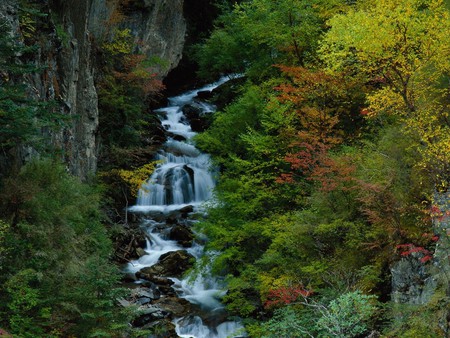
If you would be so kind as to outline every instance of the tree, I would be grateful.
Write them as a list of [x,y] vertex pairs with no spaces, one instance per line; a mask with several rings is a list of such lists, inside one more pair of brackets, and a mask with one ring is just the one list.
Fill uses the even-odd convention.
[[360,99],[356,94],[358,86],[357,81],[347,81],[338,75],[331,75],[324,72],[311,70],[301,67],[291,67],[279,66],[287,78],[285,82],[277,87],[279,94],[278,100],[288,108],[286,109],[296,116],[296,123],[291,128],[290,150],[284,159],[290,164],[291,172],[281,174],[279,182],[292,182],[296,179],[322,180],[325,185],[325,174],[335,171],[344,171],[345,167],[341,169],[328,153],[345,139],[349,142],[351,137],[360,127],[361,119],[355,111],[355,103]]
[[449,86],[444,84],[447,80],[450,67],[449,57],[450,43],[448,39],[450,32],[449,12],[442,0],[425,1],[421,0],[396,1],[386,0],[382,1],[367,1],[346,13],[335,16],[328,22],[331,28],[325,36],[320,49],[321,56],[331,71],[344,71],[350,75],[360,72],[365,75],[373,90],[367,95],[367,109],[363,110],[365,115],[376,119],[388,115],[394,116],[404,124],[409,132],[421,142],[417,146],[422,156],[417,165],[431,174],[437,186],[448,186],[450,141],[448,136],[450,128],[449,117]]
[[320,55],[330,70],[363,73],[368,79],[382,88],[369,96],[370,114],[377,114],[392,108],[390,113],[409,114],[416,110],[419,98],[439,80],[443,71],[449,71],[448,51],[449,45],[447,37],[450,32],[449,14],[441,0],[426,1],[420,0],[395,1],[391,0],[375,1],[368,0],[355,9],[350,9],[347,13],[337,15],[328,21],[331,28],[325,35],[320,48]]
[[313,1],[267,0],[254,0],[241,2],[234,6],[232,11],[222,15],[216,24],[216,28],[208,39],[197,48],[197,59],[199,60],[200,74],[207,78],[216,78],[219,74],[244,73],[253,79],[260,81],[274,75],[276,70],[270,66],[274,64],[303,65],[315,62],[315,52],[318,41],[324,27],[324,21],[338,8],[343,8],[345,2],[340,0],[328,1],[317,0]]
[[32,337],[59,335],[64,336],[76,335],[87,336],[95,330],[108,332],[111,337],[115,331],[111,326],[116,320],[121,323],[120,315],[115,307],[115,300],[121,292],[117,287],[119,276],[118,269],[108,261],[112,248],[106,230],[100,222],[99,201],[100,197],[96,189],[80,182],[66,172],[63,166],[48,160],[36,161],[26,164],[17,175],[4,180],[0,196],[0,207],[3,225],[0,235],[0,271],[1,325],[10,328],[12,333]]

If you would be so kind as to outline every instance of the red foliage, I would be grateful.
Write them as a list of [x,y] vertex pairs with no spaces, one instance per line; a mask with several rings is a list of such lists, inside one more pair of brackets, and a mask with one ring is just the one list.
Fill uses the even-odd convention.
[[164,87],[161,80],[157,78],[157,75],[152,67],[144,67],[143,64],[146,60],[146,56],[141,54],[135,54],[131,55],[128,55],[123,58],[122,69],[121,71],[114,71],[113,73],[116,78],[124,82],[129,86],[133,86],[140,89],[144,97],[161,91]]
[[396,246],[396,248],[401,252],[399,252],[402,257],[409,257],[411,254],[416,253],[420,253],[424,256],[420,258],[420,262],[425,263],[431,260],[433,256],[433,253],[423,247],[417,246],[413,244],[401,244]]
[[425,263],[431,260],[432,258],[432,256],[431,255],[427,255],[425,256],[419,260],[423,263]]
[[370,114],[370,113],[369,109],[365,108],[363,108],[360,110],[360,114],[364,116],[366,116]]
[[275,88],[279,93],[278,100],[282,103],[288,103],[296,117],[296,132],[290,145],[290,150],[284,159],[290,166],[291,172],[282,174],[276,181],[280,183],[293,183],[296,176],[321,183],[323,190],[330,191],[342,186],[346,182],[350,181],[354,168],[346,163],[338,163],[330,157],[330,151],[342,141],[342,132],[338,129],[339,117],[342,108],[339,102],[346,94],[346,84],[341,77],[333,76],[320,71],[315,71],[300,67],[278,66],[288,78],[287,82]]
[[282,287],[275,289],[269,291],[268,298],[264,305],[265,308],[271,308],[285,305],[290,304],[296,301],[301,297],[308,297],[314,292],[311,290],[306,290],[303,286],[300,285],[296,286]]

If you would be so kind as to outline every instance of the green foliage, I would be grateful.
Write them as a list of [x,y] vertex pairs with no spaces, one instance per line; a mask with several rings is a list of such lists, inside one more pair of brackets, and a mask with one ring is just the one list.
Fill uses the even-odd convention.
[[445,336],[445,327],[439,324],[443,322],[448,314],[448,305],[449,301],[448,296],[442,288],[438,287],[428,304],[419,305],[415,304],[389,304],[389,323],[383,333],[386,337],[392,337],[411,338],[420,336],[429,338]]
[[[39,274],[35,271],[31,269],[25,269],[10,278],[5,285],[8,294],[11,300],[8,304],[9,324],[12,332],[24,337],[31,337],[37,334],[42,334],[42,330],[36,327],[32,320],[36,315],[36,311],[41,300],[39,296],[39,290],[34,286],[38,280]],[[44,316],[38,316],[38,318],[42,320]],[[44,314],[46,309],[41,309]]]
[[103,74],[98,84],[99,106],[99,131],[104,147],[104,154],[111,159],[115,156],[115,149],[126,149],[142,147],[144,140],[146,144],[154,137],[153,133],[158,131],[158,117],[154,114],[149,114],[147,107],[163,88],[161,81],[157,76],[157,69],[167,67],[167,62],[157,57],[150,57],[134,52],[135,43],[130,29],[117,29],[112,34],[112,39],[103,43]]
[[422,156],[415,165],[430,174],[436,185],[446,186],[449,178],[448,163],[449,136],[448,129],[448,86],[443,87],[442,82],[447,76],[450,66],[448,55],[450,45],[446,37],[450,34],[450,14],[442,0],[431,1],[410,0],[402,2],[390,1],[367,1],[346,13],[334,16],[329,22],[331,28],[325,36],[320,51],[321,56],[330,70],[344,70],[348,73],[364,74],[374,89],[368,93],[366,115],[372,118],[384,119],[388,116],[394,116],[405,124],[405,129],[416,137],[420,136],[420,146],[417,147]]
[[306,325],[313,325],[313,318],[307,318],[311,315],[304,311],[300,313],[291,306],[288,306],[283,308],[276,310],[273,317],[268,322],[264,323],[262,332],[261,333],[261,337],[266,338],[274,338],[278,337],[287,338],[295,338],[312,337],[309,332],[313,330],[304,329]]
[[373,296],[367,296],[358,291],[343,294],[335,299],[331,300],[328,304],[323,301],[319,302],[308,300],[300,300],[297,304],[284,307],[276,310],[273,317],[262,325],[263,338],[282,337],[354,337],[359,336],[367,331],[369,327],[369,322],[375,314],[377,306]]
[[100,197],[98,191],[70,176],[62,166],[49,160],[41,160],[32,162],[23,167],[16,177],[10,177],[3,182],[0,204],[3,217],[2,224],[9,224],[2,227],[1,246],[4,250],[1,259],[0,295],[2,294],[1,316],[2,320],[1,325],[10,329],[11,333],[26,337],[68,336],[73,335],[88,336],[95,330],[102,330],[110,335],[123,331],[111,326],[115,321],[119,323],[123,320],[115,307],[115,299],[124,292],[116,287],[120,276],[116,267],[109,262],[109,256],[112,248],[105,229],[100,222],[99,203]]
[[374,296],[367,296],[358,291],[347,293],[332,301],[328,304],[327,308],[319,310],[322,315],[317,321],[317,326],[332,336],[341,338],[357,336],[366,332],[368,328],[367,323],[370,318],[374,315],[376,308],[371,302],[374,298]]
[[233,10],[225,13],[219,18],[216,28],[205,42],[197,47],[197,58],[200,68],[200,75],[206,78],[216,78],[219,74],[244,73],[253,79],[263,79],[276,74],[271,66],[278,63],[303,65],[314,60],[316,45],[323,28],[323,24],[328,12],[339,6],[342,1],[336,1],[330,2],[318,0],[313,2],[309,1],[287,1],[253,0],[235,4]]

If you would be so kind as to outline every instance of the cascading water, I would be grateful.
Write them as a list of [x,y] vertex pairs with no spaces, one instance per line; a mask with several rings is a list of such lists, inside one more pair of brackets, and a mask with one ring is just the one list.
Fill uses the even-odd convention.
[[[137,205],[131,207],[130,211],[148,215],[145,226],[149,239],[145,250],[147,254],[127,265],[126,271],[134,274],[144,268],[154,266],[163,254],[184,249],[176,241],[168,240],[160,230],[164,225],[164,221],[152,219],[152,215],[166,214],[191,206],[198,210],[204,202],[212,199],[212,191],[215,184],[209,156],[200,152],[191,142],[191,138],[195,135],[182,111],[184,105],[192,103],[198,92],[211,90],[225,82],[225,78],[218,82],[197,90],[190,91],[182,95],[170,98],[168,107],[162,108],[157,111],[163,115],[162,123],[169,135],[172,135],[158,154],[156,159],[162,162],[149,179],[141,188],[138,195]],[[198,306],[199,312],[174,319],[178,337],[207,338],[244,337],[245,333],[242,326],[239,322],[226,320],[226,313],[223,306],[219,300],[224,293],[222,285],[212,277],[208,277],[208,267],[202,274],[186,279],[179,279],[172,276],[167,276],[173,283],[172,287],[179,296]],[[196,258],[200,258],[203,254],[203,247],[195,243],[187,252]],[[214,112],[214,106],[196,100],[196,105],[206,112]],[[202,313],[207,315],[202,318]]]

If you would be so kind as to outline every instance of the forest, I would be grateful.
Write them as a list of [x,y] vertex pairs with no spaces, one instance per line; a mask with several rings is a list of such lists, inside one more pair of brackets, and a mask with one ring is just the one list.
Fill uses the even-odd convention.
[[[206,249],[215,253],[211,272],[225,281],[228,289],[222,299],[231,317],[241,318],[248,337],[274,338],[319,337],[450,337],[450,192],[450,1],[438,0],[214,0],[210,27],[195,26],[190,33],[196,36],[184,51],[198,83],[210,83],[225,75],[230,78],[213,101],[218,107],[205,130],[194,137],[195,146],[210,155],[219,172],[214,192],[217,202],[208,206],[208,215],[195,224],[195,232],[207,235]],[[106,41],[99,42],[96,62],[102,67],[96,79],[101,143],[98,172],[81,181],[66,170],[63,153],[49,141],[49,134],[70,124],[70,118],[57,112],[58,100],[34,101],[21,80],[43,71],[30,61],[35,49],[32,30],[43,16],[40,1],[22,1],[21,43],[12,38],[7,26],[0,21],[0,148],[10,165],[1,164],[0,203],[0,328],[14,337],[173,337],[169,334],[136,330],[128,324],[137,316],[136,309],[119,307],[116,300],[130,292],[124,286],[115,251],[117,239],[122,238],[123,208],[133,203],[138,188],[155,168],[152,156],[165,137],[152,110],[160,104],[165,83],[148,69],[167,66],[162,59],[147,59],[134,49],[130,30],[116,28]],[[40,155],[24,164],[17,157],[17,146],[31,147]],[[125,10],[114,17],[119,21],[127,19]],[[58,39],[64,44],[65,33],[60,31]]]

